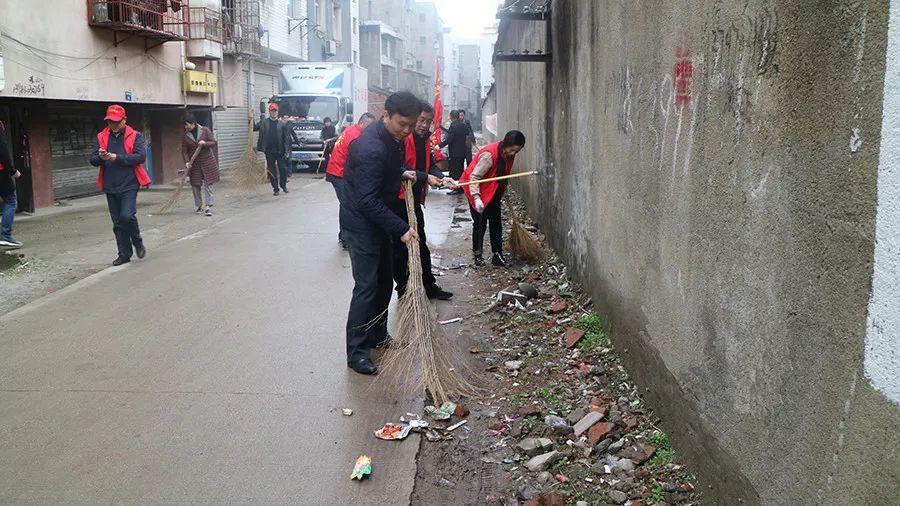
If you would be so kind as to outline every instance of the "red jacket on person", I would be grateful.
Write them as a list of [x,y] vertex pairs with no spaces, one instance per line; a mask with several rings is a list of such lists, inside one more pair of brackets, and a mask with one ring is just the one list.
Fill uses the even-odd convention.
[[[412,133],[404,140],[404,164],[411,169],[417,169],[417,156],[414,135],[416,134]],[[435,161],[443,161],[444,157],[440,150],[435,150],[432,140],[433,137],[430,135],[425,141],[426,156],[425,157],[425,168],[424,172],[431,175],[431,154],[434,154]],[[423,204],[428,191],[428,186],[426,183],[422,188],[421,200]],[[398,196],[401,200],[405,200],[405,192],[402,185]]]
[[[492,166],[485,175],[483,179],[488,179],[498,176],[499,148],[500,142],[496,142],[486,146],[478,151],[471,162],[462,175],[459,180],[460,183],[471,181],[471,176],[476,166],[481,155],[486,152],[491,154],[492,160]],[[487,206],[493,198],[499,187],[500,182],[494,180],[493,182],[479,183],[480,197],[484,205]],[[512,172],[515,159],[515,155],[506,157],[506,175],[511,174]],[[466,195],[470,203],[471,207],[475,208],[475,203],[471,193],[470,186],[468,185],[463,187]]]
[[[133,154],[137,133],[132,127],[125,125],[124,142],[126,153]],[[134,167],[135,176],[138,182],[139,186],[144,187],[149,185],[151,181],[149,176],[141,163]],[[109,143],[110,130],[108,126],[98,134],[97,138],[100,149],[104,150],[108,149]],[[96,186],[102,191],[104,189],[103,180],[104,166],[100,164]]]
[[353,124],[346,129],[340,136],[336,142],[332,152],[325,172],[335,177],[343,178],[344,172],[344,168],[348,158],[350,144],[362,134],[363,128],[357,124]]

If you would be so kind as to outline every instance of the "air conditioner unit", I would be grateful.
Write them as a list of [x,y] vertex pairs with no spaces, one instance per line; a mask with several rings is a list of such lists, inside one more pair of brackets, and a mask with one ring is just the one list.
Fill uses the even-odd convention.
[[333,56],[337,54],[337,42],[333,40],[328,40],[326,43],[326,54],[330,56]]

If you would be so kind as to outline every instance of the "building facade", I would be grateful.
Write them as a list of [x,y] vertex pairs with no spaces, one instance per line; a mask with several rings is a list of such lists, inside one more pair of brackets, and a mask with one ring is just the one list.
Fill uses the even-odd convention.
[[463,44],[458,47],[458,87],[456,99],[456,108],[465,110],[474,129],[478,130],[481,126],[481,68],[480,57],[481,49],[478,44]]
[[359,44],[359,0],[305,0],[307,4],[306,19],[301,19],[306,32],[309,46],[308,61],[327,61],[360,63]]

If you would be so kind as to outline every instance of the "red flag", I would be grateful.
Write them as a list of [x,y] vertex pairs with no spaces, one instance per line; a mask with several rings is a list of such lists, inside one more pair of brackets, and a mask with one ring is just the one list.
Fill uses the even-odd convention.
[[434,104],[434,109],[435,113],[434,120],[434,127],[435,127],[432,139],[432,145],[437,146],[442,142],[441,130],[443,107],[441,99],[441,90],[442,86],[439,62],[436,65],[436,80]]

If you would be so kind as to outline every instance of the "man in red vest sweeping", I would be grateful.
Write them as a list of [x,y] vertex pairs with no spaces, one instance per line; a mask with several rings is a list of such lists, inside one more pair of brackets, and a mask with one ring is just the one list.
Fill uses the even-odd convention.
[[[431,299],[448,300],[454,295],[436,284],[436,279],[432,272],[431,255],[426,239],[423,207],[429,186],[440,186],[446,184],[452,188],[455,183],[438,169],[435,162],[444,158],[439,152],[435,152],[430,129],[435,115],[434,108],[429,104],[423,102],[422,109],[413,132],[405,139],[404,156],[404,166],[424,174],[418,178],[424,181],[414,184],[414,197],[423,281],[427,296]],[[395,238],[393,250],[393,272],[398,297],[404,294],[409,274],[407,249],[400,240]],[[403,221],[408,222],[405,191],[401,188],[398,199],[389,206]],[[423,180],[427,177],[427,183]]]
[[[350,126],[341,134],[336,143],[330,157],[326,170],[326,181],[331,183],[335,191],[339,204],[339,210],[344,202],[344,169],[349,153],[350,144],[360,136],[366,128],[376,120],[375,116],[371,113],[367,112],[361,115],[357,123]],[[343,229],[339,228],[338,240],[342,249],[347,250],[344,236]]]
[[136,201],[138,190],[150,184],[150,179],[142,164],[146,158],[145,144],[142,134],[126,124],[126,113],[121,105],[109,105],[105,119],[107,127],[98,134],[91,160],[92,165],[99,167],[97,185],[106,195],[119,255],[113,262],[114,267],[129,262],[134,251],[140,259],[146,254],[136,215]]

